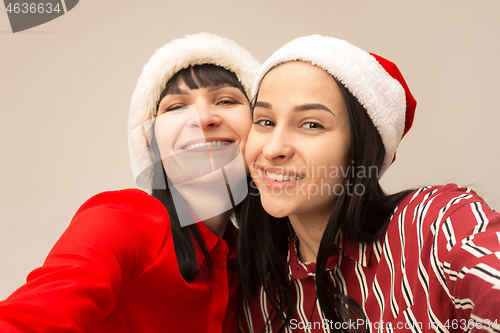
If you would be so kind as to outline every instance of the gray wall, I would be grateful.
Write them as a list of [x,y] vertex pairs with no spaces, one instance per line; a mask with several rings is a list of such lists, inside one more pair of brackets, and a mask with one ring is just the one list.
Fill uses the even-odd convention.
[[418,102],[414,126],[398,149],[397,160],[382,179],[383,186],[390,192],[422,185],[452,182],[472,186],[493,208],[500,209],[500,179],[498,175],[500,131],[500,108],[497,100],[500,89],[500,66],[498,62],[500,29],[500,2],[496,0],[444,0],[438,1],[412,0],[245,1],[109,1],[84,0],[67,14],[51,22],[21,33],[11,34],[6,12],[0,12],[0,298],[4,298],[23,283],[28,272],[41,264],[51,247],[69,223],[74,213],[85,200],[100,191],[134,187],[127,150],[126,121],[130,98],[140,71],[155,49],[174,38],[201,31],[213,32],[233,39],[263,61],[280,46],[298,36],[316,33],[338,37],[392,60],[398,65]]

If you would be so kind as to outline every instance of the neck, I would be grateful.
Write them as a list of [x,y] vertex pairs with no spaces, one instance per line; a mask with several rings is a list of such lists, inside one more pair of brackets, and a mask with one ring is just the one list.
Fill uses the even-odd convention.
[[289,216],[290,222],[299,240],[298,257],[302,262],[316,262],[317,255],[322,238],[331,213],[325,214],[318,214],[314,215],[309,214],[293,215]]
[[231,215],[233,210],[232,209],[228,211],[221,214],[205,220],[203,222],[207,227],[210,231],[220,238],[224,238],[223,237]]
[[185,200],[194,213],[209,229],[213,233],[222,239],[228,223],[233,210],[230,202],[226,188],[215,190],[210,190],[211,183],[205,184],[189,184],[189,182],[178,185],[174,185],[176,189]]

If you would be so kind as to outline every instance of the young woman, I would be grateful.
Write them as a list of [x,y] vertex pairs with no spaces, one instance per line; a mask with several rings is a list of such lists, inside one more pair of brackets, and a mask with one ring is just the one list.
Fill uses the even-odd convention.
[[394,159],[398,143],[411,126],[416,103],[397,67],[386,59],[366,52],[342,40],[315,35],[296,39],[280,49],[266,61],[257,76],[257,91],[252,126],[246,148],[246,158],[254,184],[245,218],[241,223],[238,257],[242,288],[246,298],[239,315],[243,332],[299,332],[382,331],[442,332],[484,329],[490,332],[500,332],[500,244],[500,215],[494,212],[472,190],[452,184],[430,187],[388,195],[382,191],[378,181]]
[[[238,192],[238,185],[246,176],[242,155],[251,123],[249,96],[259,64],[248,52],[230,40],[215,35],[202,33],[175,40],[157,50],[143,70],[132,98],[129,120],[129,144],[133,166],[139,184],[152,188],[152,194],[133,189],[101,193],[87,201],[77,212],[70,225],[51,251],[43,265],[28,276],[27,283],[0,304],[0,333],[27,332],[236,332],[235,309],[239,299],[235,259],[236,230],[230,221],[230,215],[246,195]],[[211,170],[195,173],[188,165],[172,166],[187,161],[191,163],[212,164]],[[210,195],[210,205],[217,209],[208,210],[193,199],[193,193],[201,200]],[[202,192],[208,185],[212,184],[209,193]],[[226,192],[217,191],[217,186]]]

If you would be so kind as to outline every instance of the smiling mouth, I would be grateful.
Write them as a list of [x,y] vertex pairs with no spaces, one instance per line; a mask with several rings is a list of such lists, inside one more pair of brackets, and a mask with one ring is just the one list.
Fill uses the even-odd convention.
[[286,175],[273,173],[267,171],[263,171],[265,172],[265,176],[274,181],[280,182],[287,181],[297,181],[305,178],[305,176],[297,175],[292,175],[284,174]]
[[222,147],[230,145],[234,142],[232,141],[211,141],[207,142],[202,142],[191,144],[184,146],[181,147],[182,150],[186,150],[187,151],[196,149],[201,150],[203,150],[209,147]]

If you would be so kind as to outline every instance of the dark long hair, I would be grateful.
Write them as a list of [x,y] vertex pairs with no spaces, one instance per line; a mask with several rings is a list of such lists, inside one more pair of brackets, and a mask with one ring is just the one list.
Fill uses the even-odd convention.
[[[162,164],[159,150],[154,131],[151,142],[151,148],[156,162],[153,167],[152,178],[153,189],[151,195],[158,199],[165,207],[168,211],[171,223],[171,228],[175,251],[178,263],[179,269],[183,277],[187,282],[191,281],[196,277],[198,268],[198,261],[193,240],[198,244],[204,256],[204,263],[200,274],[206,273],[206,279],[212,276],[213,267],[211,258],[198,228],[195,223],[182,228],[180,224],[180,219],[191,218],[187,205],[176,210],[172,195],[173,188],[169,188],[165,171]],[[182,81],[191,89],[196,89],[214,86],[221,84],[228,84],[241,90],[246,95],[244,88],[238,80],[235,74],[221,67],[210,64],[204,64],[189,67],[178,72],[170,79],[160,97],[157,105],[157,109],[162,98],[176,89]],[[234,211],[238,216],[242,203],[235,207]]]
[[[333,246],[339,231],[348,239],[355,242],[366,242],[378,240],[384,235],[394,209],[411,190],[401,192],[391,195],[385,194],[378,181],[378,174],[359,178],[357,172],[348,172],[343,182],[344,188],[360,186],[364,189],[363,193],[344,191],[337,199],[320,243],[316,265],[316,294],[324,316],[329,320],[340,322],[366,318],[361,306],[337,289],[334,285],[327,270],[328,257],[334,251]],[[246,298],[255,298],[258,288],[262,287],[271,305],[270,315],[264,328],[280,326],[278,332],[283,332],[290,323],[295,310],[286,260],[292,228],[288,218],[275,218],[264,212],[256,185],[251,183],[249,199],[240,223],[240,235],[238,243],[238,265],[243,293]],[[354,170],[380,170],[385,156],[384,146],[380,136],[364,108],[359,102],[339,81],[334,78],[340,89],[348,113],[351,132],[351,144],[349,152],[348,167]]]

